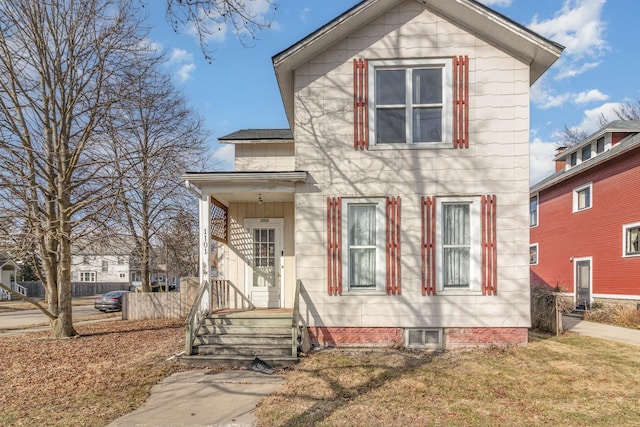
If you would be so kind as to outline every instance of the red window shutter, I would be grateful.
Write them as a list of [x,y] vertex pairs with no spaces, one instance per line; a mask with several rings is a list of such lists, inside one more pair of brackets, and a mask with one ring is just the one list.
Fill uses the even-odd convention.
[[337,295],[341,295],[342,287],[342,271],[341,248],[341,201],[339,197],[331,198],[327,198],[327,248],[328,270],[328,294],[333,296]]
[[436,295],[436,266],[435,241],[436,229],[435,224],[436,220],[435,203],[435,197],[427,196],[423,196],[421,202],[421,250],[422,290],[422,295]]
[[401,295],[401,267],[400,226],[401,221],[400,212],[400,197],[386,197],[386,291],[387,295]]
[[469,61],[467,56],[453,56],[453,98],[454,102],[453,133],[453,142],[454,148],[469,148],[468,131],[468,113],[469,109],[468,78],[469,74],[468,65]]
[[495,195],[483,195],[481,199],[481,225],[482,277],[482,295],[497,295],[497,274],[496,221],[496,208],[497,204]]
[[368,61],[365,59],[354,59],[354,149],[360,150],[368,149],[368,136],[369,132],[368,125]]

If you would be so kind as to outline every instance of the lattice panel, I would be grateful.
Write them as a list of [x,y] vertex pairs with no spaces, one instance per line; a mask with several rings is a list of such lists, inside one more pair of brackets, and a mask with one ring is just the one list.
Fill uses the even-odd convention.
[[229,222],[228,217],[228,208],[214,198],[211,198],[211,205],[210,210],[211,222],[210,226],[212,239],[224,243],[228,243],[228,226]]

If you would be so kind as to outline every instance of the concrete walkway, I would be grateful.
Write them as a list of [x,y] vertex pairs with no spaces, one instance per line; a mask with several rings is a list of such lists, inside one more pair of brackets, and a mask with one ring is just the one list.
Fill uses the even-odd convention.
[[227,371],[215,374],[209,374],[204,369],[174,374],[152,387],[150,396],[141,407],[109,424],[109,427],[132,426],[176,427],[221,426],[255,426],[255,421],[253,411],[259,400],[276,390],[284,381],[284,377],[243,370]]
[[640,330],[619,327],[591,322],[585,321],[579,318],[568,316],[563,316],[563,329],[566,331],[570,331],[582,335],[611,340],[628,344],[639,345],[640,347]]

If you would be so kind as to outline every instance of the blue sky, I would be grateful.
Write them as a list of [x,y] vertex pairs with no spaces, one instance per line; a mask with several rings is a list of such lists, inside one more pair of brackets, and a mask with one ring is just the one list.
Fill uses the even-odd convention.
[[[531,88],[531,184],[554,172],[553,158],[560,131],[566,126],[581,129],[589,133],[597,131],[597,120],[601,113],[613,120],[612,108],[623,103],[640,99],[640,81],[637,71],[639,60],[637,43],[640,39],[640,0],[481,0],[484,4],[566,47],[561,59]],[[186,27],[179,35],[174,33],[164,18],[163,2],[154,1],[148,22],[152,27],[150,35],[152,42],[160,45],[169,53],[165,69],[172,74],[177,87],[181,88],[194,108],[202,115],[211,134],[211,143],[218,170],[232,169],[233,147],[217,144],[217,138],[242,128],[281,128],[288,127],[270,58],[359,2],[359,0],[279,0],[277,10],[273,12],[264,0],[248,0],[255,13],[273,19],[272,28],[260,32],[252,47],[243,47],[229,28],[220,28],[208,42],[215,59],[210,65],[203,57],[197,40]]]

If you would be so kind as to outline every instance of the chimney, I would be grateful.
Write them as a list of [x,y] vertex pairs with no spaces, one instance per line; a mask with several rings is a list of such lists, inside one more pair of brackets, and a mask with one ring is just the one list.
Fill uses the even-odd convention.
[[[558,159],[555,161],[556,165],[555,170],[557,172],[564,170],[566,165],[566,157],[562,157],[564,158]],[[556,157],[564,153],[566,149],[566,147],[565,146],[561,146],[556,149]]]

